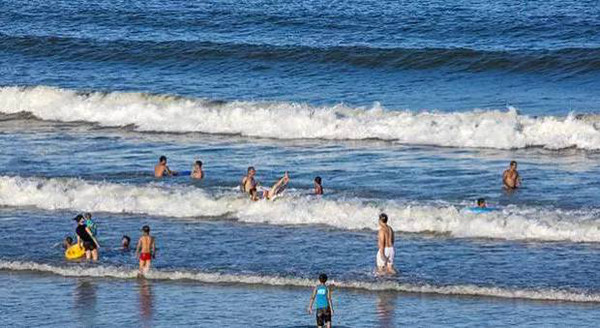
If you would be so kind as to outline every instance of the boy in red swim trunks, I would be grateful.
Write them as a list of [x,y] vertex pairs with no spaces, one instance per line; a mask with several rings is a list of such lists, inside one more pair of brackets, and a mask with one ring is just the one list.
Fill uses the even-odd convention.
[[136,250],[136,255],[139,259],[139,277],[144,275],[150,270],[151,261],[155,256],[156,249],[155,248],[155,238],[150,235],[150,227],[146,225],[142,229],[143,234],[140,238],[137,245]]

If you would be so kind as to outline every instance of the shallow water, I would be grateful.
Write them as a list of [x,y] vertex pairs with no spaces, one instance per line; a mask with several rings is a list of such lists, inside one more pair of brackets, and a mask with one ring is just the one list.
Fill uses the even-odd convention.
[[[313,326],[313,317],[304,313],[315,277],[326,271],[335,285],[336,327],[593,326],[600,298],[600,276],[597,272],[600,237],[599,167],[600,123],[598,112],[600,23],[596,3],[587,1],[533,3],[464,1],[457,3],[385,2],[377,1],[273,3],[267,1],[205,2],[114,2],[103,4],[67,1],[17,3],[0,1],[0,171],[0,300],[0,322],[15,326],[228,326]],[[100,226],[101,262],[65,261],[59,242],[74,231],[73,216],[82,211],[92,211]],[[378,213],[386,211],[397,234],[397,277],[383,278],[373,275]],[[129,234],[136,242],[143,224],[150,224],[160,249],[147,280],[137,280],[135,255],[118,249],[122,235]],[[258,168],[258,180],[267,187],[288,170],[292,180],[286,192],[274,202],[251,202],[238,192],[238,184],[250,164]],[[150,173],[159,155],[167,155],[172,169],[189,172],[193,160],[202,159],[207,178],[195,182],[184,176],[155,180]],[[501,174],[511,160],[517,160],[524,186],[510,194],[501,189]],[[478,215],[467,210],[481,196],[498,211]],[[323,176],[325,196],[311,196],[313,177]]]

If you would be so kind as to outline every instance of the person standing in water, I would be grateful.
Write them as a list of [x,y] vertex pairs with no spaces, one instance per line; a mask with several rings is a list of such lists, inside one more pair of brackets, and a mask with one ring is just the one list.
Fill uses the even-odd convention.
[[314,180],[314,191],[315,195],[323,195],[324,191],[323,193],[322,179],[320,176],[316,176]]
[[248,167],[246,176],[242,179],[240,187],[243,193],[251,194],[251,191],[256,188],[258,184],[255,179],[256,172],[255,167],[251,166],[249,167]]
[[203,164],[202,161],[198,160],[194,163],[193,169],[191,173],[191,178],[194,179],[203,179],[204,177],[204,172],[202,168]]
[[156,251],[155,244],[155,238],[150,235],[150,227],[146,225],[142,227],[143,235],[139,239],[136,249],[136,255],[139,259],[139,272],[138,276],[144,276],[149,271],[151,264],[152,259],[155,258]]
[[154,175],[156,178],[160,178],[166,175],[169,176],[177,175],[176,171],[171,171],[169,167],[167,165],[167,157],[162,155],[159,159],[159,163],[155,166],[154,171]]
[[520,187],[521,183],[521,179],[519,174],[517,170],[517,162],[515,161],[511,161],[510,163],[510,167],[503,172],[503,184],[504,188],[511,190]]
[[393,274],[397,273],[394,267],[394,261],[395,251],[394,246],[395,238],[393,229],[388,225],[388,216],[384,213],[379,214],[378,248],[378,252],[376,256],[377,271],[378,273]]
[[312,314],[313,309],[313,305],[316,299],[316,315],[317,327],[321,328],[324,326],[331,328],[331,318],[334,312],[333,307],[331,296],[331,289],[325,284],[328,278],[326,274],[322,273],[319,277],[319,284],[315,287],[311,296],[309,304],[308,309],[309,314]]
[[86,259],[91,259],[97,262],[98,258],[98,250],[100,247],[96,239],[93,235],[89,228],[85,227],[85,219],[83,215],[77,215],[74,219],[78,224],[76,230],[78,244],[82,246],[85,250]]

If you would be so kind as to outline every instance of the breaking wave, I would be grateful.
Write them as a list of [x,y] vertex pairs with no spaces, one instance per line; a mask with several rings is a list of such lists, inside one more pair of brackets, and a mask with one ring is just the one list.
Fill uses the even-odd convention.
[[292,191],[275,202],[262,201],[254,203],[237,193],[230,191],[219,194],[212,194],[195,187],[187,186],[163,186],[147,185],[143,186],[102,182],[96,183],[70,178],[28,178],[0,176],[0,206],[31,206],[47,210],[69,210],[118,213],[132,213],[193,219],[205,217],[232,217],[242,222],[282,225],[327,225],[335,228],[357,230],[364,229],[377,230],[377,215],[383,210],[390,216],[392,225],[397,231],[417,233],[434,233],[466,238],[492,238],[514,240],[528,240],[590,242],[600,242],[600,214],[595,210],[564,210],[539,207],[522,208],[511,206],[495,212],[480,214],[472,213],[455,204],[444,204],[404,203],[397,201],[376,201],[360,199],[350,199],[318,198]]
[[[580,302],[596,303],[600,302],[600,294],[554,289],[518,289],[480,286],[474,285],[453,285],[439,286],[428,284],[412,284],[389,281],[382,282],[354,281],[336,281],[334,287],[344,289],[355,289],[373,291],[403,292],[445,295],[456,295],[538,300]],[[168,271],[160,269],[153,269],[145,278],[155,280],[182,280],[216,284],[237,284],[297,287],[311,287],[315,284],[313,279],[257,275],[245,275],[215,273],[196,271]],[[49,273],[67,277],[91,277],[129,279],[136,278],[137,270],[122,267],[110,266],[96,266],[92,267],[76,265],[68,266],[58,266],[33,262],[0,260],[0,270],[17,272],[22,271]]]
[[371,109],[351,108],[341,105],[330,107],[314,107],[299,103],[231,102],[219,103],[206,100],[136,93],[100,92],[83,93],[50,87],[23,88],[19,87],[0,87],[0,113],[11,114],[26,112],[40,119],[67,122],[87,122],[109,127],[133,127],[139,131],[169,132],[178,133],[194,132],[212,134],[225,134],[282,139],[307,139],[352,140],[377,139],[415,145],[432,145],[436,146],[510,149],[532,147],[541,147],[549,149],[576,148],[590,150],[600,150],[600,129],[597,121],[591,117],[570,115],[565,117],[532,117],[519,114],[516,109],[451,113],[399,111],[387,111],[376,105]]

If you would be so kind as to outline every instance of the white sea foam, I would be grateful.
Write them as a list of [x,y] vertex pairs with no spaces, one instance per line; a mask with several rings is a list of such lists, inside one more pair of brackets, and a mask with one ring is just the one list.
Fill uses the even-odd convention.
[[375,202],[358,199],[317,198],[303,195],[296,195],[292,192],[274,202],[263,201],[253,202],[239,194],[232,191],[216,196],[192,186],[167,187],[150,185],[143,186],[100,182],[91,182],[70,178],[28,178],[0,176],[0,206],[31,206],[48,210],[64,209],[82,211],[122,213],[133,213],[184,218],[192,218],[212,216],[230,216],[244,222],[284,225],[320,224],[342,229],[377,229],[377,216],[383,210],[390,216],[392,225],[397,231],[442,233],[458,237],[493,238],[516,240],[531,239],[549,241],[600,242],[600,220],[598,211],[570,211],[537,207],[527,208],[510,207],[491,213],[477,214],[462,210],[461,206],[449,204],[419,204],[390,201]]
[[[460,295],[538,300],[579,302],[600,302],[600,294],[553,289],[516,289],[470,285],[457,285],[439,286],[428,284],[417,285],[390,281],[379,282],[359,281],[336,281],[334,287],[344,289],[358,289],[372,291],[388,291],[450,295]],[[155,280],[185,280],[206,283],[227,283],[256,285],[279,286],[310,287],[314,285],[314,280],[303,278],[256,275],[245,275],[215,273],[196,271],[170,271],[154,269],[145,278]],[[29,271],[49,273],[67,277],[89,277],[108,278],[131,279],[136,277],[138,271],[129,268],[110,266],[82,266],[78,265],[60,266],[24,261],[16,261],[0,260],[0,270],[13,271]]]
[[133,126],[140,131],[175,132],[198,132],[214,134],[237,134],[245,136],[285,139],[312,138],[318,139],[345,140],[377,139],[395,141],[407,144],[506,149],[532,147],[543,147],[549,149],[561,149],[571,147],[589,150],[600,150],[600,132],[594,121],[579,119],[572,115],[565,117],[531,117],[518,114],[514,108],[507,111],[474,111],[459,113],[418,112],[404,111],[386,111],[377,106],[370,109],[350,108],[341,105],[330,107],[314,107],[303,104],[289,103],[230,102],[218,104],[198,99],[188,99],[164,96],[155,96],[139,93],[78,93],[73,91],[48,87],[23,88],[15,87],[0,88],[0,113],[10,113],[28,112],[41,119],[69,122],[84,121],[112,127]]

